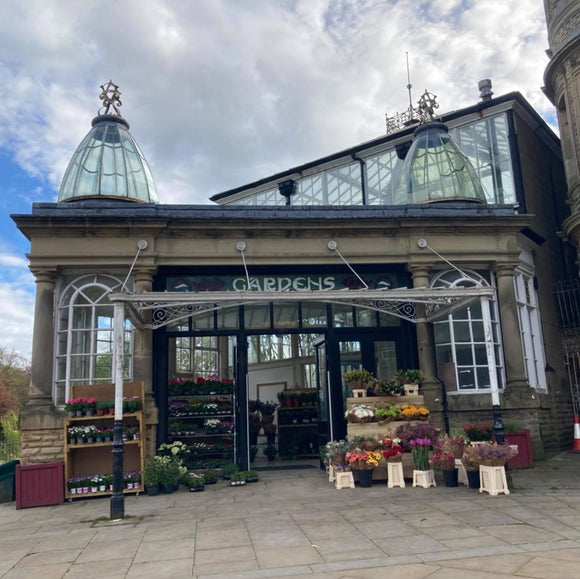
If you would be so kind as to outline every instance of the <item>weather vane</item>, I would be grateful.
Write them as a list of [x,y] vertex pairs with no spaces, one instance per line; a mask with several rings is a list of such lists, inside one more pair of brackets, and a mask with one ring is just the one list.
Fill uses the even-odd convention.
[[122,104],[120,97],[121,94],[118,86],[110,80],[109,82],[100,86],[102,91],[99,97],[104,106],[99,109],[99,115],[104,114],[104,115],[111,114],[110,109],[112,108],[116,114],[121,117],[122,116],[119,109]]

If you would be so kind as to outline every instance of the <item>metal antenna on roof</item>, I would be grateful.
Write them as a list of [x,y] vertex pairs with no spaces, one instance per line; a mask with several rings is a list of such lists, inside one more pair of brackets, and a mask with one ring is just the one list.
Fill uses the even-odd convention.
[[410,69],[409,64],[408,51],[406,51],[406,56],[407,78],[408,81],[407,85],[407,89],[409,94],[409,119],[410,121],[413,117],[413,113],[412,90],[412,86],[410,78]]

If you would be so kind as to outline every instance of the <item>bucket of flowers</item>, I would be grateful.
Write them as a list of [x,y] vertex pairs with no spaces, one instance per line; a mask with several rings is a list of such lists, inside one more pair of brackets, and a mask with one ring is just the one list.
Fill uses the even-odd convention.
[[204,476],[205,475],[193,472],[189,472],[187,476],[187,485],[190,492],[201,492],[205,490],[205,483]]
[[402,462],[402,457],[405,449],[401,445],[401,440],[398,438],[392,438],[384,437],[382,440],[382,445],[385,449],[383,452],[383,456],[387,462]]
[[455,457],[451,454],[448,453],[443,450],[440,450],[434,453],[430,461],[434,467],[434,468],[442,471],[446,487],[458,487],[458,471],[455,465]]
[[381,458],[381,453],[377,451],[361,450],[363,449],[357,447],[351,452],[347,453],[346,457],[351,470],[358,472],[358,478],[360,487],[367,488],[372,486],[372,470],[377,467]]
[[461,461],[466,471],[469,489],[479,489],[480,485],[480,477],[479,472],[480,458],[475,446],[465,446],[461,459]]
[[505,444],[501,445],[494,442],[487,442],[474,447],[479,457],[480,465],[487,466],[505,466],[506,462],[515,456],[516,456],[518,451],[516,446],[509,445]]
[[436,486],[432,469],[429,468],[429,453],[433,444],[433,440],[429,438],[414,438],[408,441],[412,450],[412,454],[414,467],[413,478],[413,487],[417,486],[425,488],[432,486]]

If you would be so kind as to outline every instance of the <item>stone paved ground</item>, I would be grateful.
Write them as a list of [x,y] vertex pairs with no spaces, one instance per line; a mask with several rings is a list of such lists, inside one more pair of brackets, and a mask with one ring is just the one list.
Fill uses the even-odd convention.
[[488,579],[502,577],[573,579],[580,576],[580,454],[564,453],[525,471],[514,472],[514,491],[508,496],[491,497],[466,488],[387,489],[385,483],[375,483],[371,489],[334,490],[320,471],[286,471],[263,475],[260,482],[235,489],[222,483],[201,493],[179,492],[171,495],[128,497],[125,505],[129,517],[121,524],[108,523],[108,499],[79,500],[65,505],[16,511],[13,504],[0,505],[0,577],[5,578],[149,578],[218,577],[222,578],[303,577],[422,579]]

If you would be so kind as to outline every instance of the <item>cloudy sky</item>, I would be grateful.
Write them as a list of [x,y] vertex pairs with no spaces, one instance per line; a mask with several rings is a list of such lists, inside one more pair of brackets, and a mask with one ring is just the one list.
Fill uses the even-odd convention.
[[208,203],[209,196],[384,134],[384,116],[407,108],[405,51],[409,56],[415,101],[426,88],[438,95],[441,113],[472,104],[478,100],[477,81],[491,77],[496,95],[519,90],[550,124],[555,124],[552,106],[541,91],[547,40],[542,0],[92,0],[1,0],[0,5],[0,337],[0,344],[30,356],[35,282],[27,269],[28,244],[8,216],[12,213],[29,213],[33,202],[54,202],[66,165],[97,112],[99,85],[111,79],[121,86],[124,115],[152,168],[162,203]]

